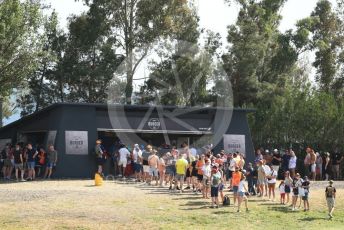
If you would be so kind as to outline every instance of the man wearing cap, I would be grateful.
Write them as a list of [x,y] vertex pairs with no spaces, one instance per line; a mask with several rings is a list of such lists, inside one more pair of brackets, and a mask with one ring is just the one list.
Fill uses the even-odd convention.
[[326,187],[325,193],[328,209],[328,214],[331,220],[333,217],[333,213],[335,205],[336,191],[335,187],[331,186],[333,185],[333,181],[331,179],[329,182],[329,186]]
[[278,149],[274,149],[273,154],[272,163],[272,167],[274,171],[278,173],[279,171],[280,164],[282,160],[282,159],[279,153]]

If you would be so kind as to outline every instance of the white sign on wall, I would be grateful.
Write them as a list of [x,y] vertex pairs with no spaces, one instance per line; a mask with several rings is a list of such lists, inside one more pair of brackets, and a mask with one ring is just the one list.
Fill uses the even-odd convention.
[[239,135],[225,134],[227,135],[223,135],[224,148],[225,152],[231,153],[238,152],[245,154],[245,135]]
[[66,150],[66,154],[71,155],[88,155],[88,132],[86,131],[65,131]]

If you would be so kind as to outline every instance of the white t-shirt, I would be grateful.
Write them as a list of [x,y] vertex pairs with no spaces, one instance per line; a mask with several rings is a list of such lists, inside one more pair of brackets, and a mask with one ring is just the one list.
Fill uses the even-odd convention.
[[120,161],[126,161],[128,156],[130,155],[130,153],[127,148],[124,147],[120,149],[119,152],[120,157]]
[[138,152],[134,147],[133,154],[133,158],[134,162],[138,163],[139,162],[139,158],[143,157],[142,156],[142,152],[139,148]]
[[203,176],[207,178],[205,179],[209,179],[211,175],[211,167],[209,164],[208,167],[205,163],[202,168]]
[[236,161],[233,157],[230,162],[229,169],[231,171],[235,171]]
[[241,180],[239,183],[238,188],[238,192],[245,192],[244,185],[244,180]]
[[285,184],[281,184],[279,187],[279,190],[281,194],[285,193]]
[[268,183],[272,184],[275,183],[276,183],[277,171],[273,170],[272,172],[270,169],[270,173],[265,175],[270,176],[272,176],[276,177],[272,179],[268,179]]
[[296,167],[296,163],[297,159],[296,156],[294,156],[290,158],[289,163],[289,169],[297,168]]
[[262,166],[264,167],[264,171],[266,176],[271,174],[271,170],[269,166],[267,165]]

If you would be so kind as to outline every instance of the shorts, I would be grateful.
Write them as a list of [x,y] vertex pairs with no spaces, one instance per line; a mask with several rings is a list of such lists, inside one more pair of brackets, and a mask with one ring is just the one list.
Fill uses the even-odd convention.
[[138,173],[142,172],[143,169],[141,164],[137,163],[134,163],[134,170],[137,174]]
[[153,176],[158,177],[158,169],[156,168],[151,167],[150,166],[149,171],[150,176]]
[[312,173],[316,173],[316,164],[311,164],[310,167]]
[[47,164],[47,168],[52,169],[53,168],[55,164],[52,162],[48,162]]
[[118,163],[118,166],[121,166],[126,167],[127,164],[127,160],[125,159],[120,159]]
[[150,167],[147,165],[143,165],[143,172],[148,173],[150,172]]
[[218,186],[219,190],[219,191],[223,191],[224,187],[224,184],[220,183],[219,188]]
[[103,158],[98,158],[97,157],[96,162],[98,166],[102,166],[104,163],[104,162]]
[[180,181],[184,181],[184,179],[185,175],[183,174],[176,174],[176,180]]
[[186,177],[191,177],[191,173],[189,169],[187,169],[186,172]]
[[275,183],[268,183],[268,187],[271,188],[275,188]]
[[285,193],[289,193],[288,194],[291,192],[290,187],[291,186],[285,185]]
[[173,167],[174,168],[173,166],[168,166],[167,165],[165,174],[167,175],[174,176],[175,174]]
[[233,193],[236,194],[238,193],[238,186],[233,186]]
[[238,195],[241,197],[246,197],[245,194],[245,192],[238,192]]
[[18,170],[16,169],[23,170],[23,168],[24,168],[22,163],[18,163],[17,165],[15,162],[15,169]]
[[267,182],[265,178],[258,178],[257,183],[259,185],[263,185],[267,184]]
[[299,194],[298,189],[294,190],[296,189],[293,189],[293,196],[298,196]]
[[302,200],[307,201],[308,201],[308,192],[305,192],[304,196],[302,196]]
[[209,179],[208,179],[204,177],[203,176],[202,182],[203,186],[207,187],[211,184],[209,184]]
[[13,165],[10,159],[5,159],[4,162],[4,167],[12,167]]
[[198,181],[201,182],[203,181],[203,175],[202,174],[198,174],[197,177]]
[[27,162],[27,165],[28,169],[34,169],[35,167],[35,162]]
[[280,196],[283,200],[285,197],[285,193],[280,193]]
[[219,191],[219,187],[213,187],[212,185],[211,190],[211,197],[218,197]]
[[327,203],[327,206],[330,208],[334,208],[335,206],[335,198],[331,197],[327,197],[326,199]]

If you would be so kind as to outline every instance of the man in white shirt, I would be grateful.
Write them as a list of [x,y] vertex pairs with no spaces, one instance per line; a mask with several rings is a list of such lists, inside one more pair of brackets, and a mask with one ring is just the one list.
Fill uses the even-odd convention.
[[197,153],[197,152],[196,148],[192,146],[189,150],[192,156],[195,157],[196,157]]
[[120,149],[119,150],[119,154],[120,158],[118,164],[118,165],[123,167],[121,167],[122,169],[122,175],[124,178],[125,172],[125,171],[127,163],[127,159],[130,155],[130,153],[128,149],[127,149],[125,145],[121,145]]
[[140,182],[141,181],[143,169],[142,164],[142,153],[141,149],[140,149],[138,144],[136,144],[134,145],[133,154],[134,167],[135,177],[138,182]]

